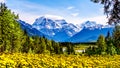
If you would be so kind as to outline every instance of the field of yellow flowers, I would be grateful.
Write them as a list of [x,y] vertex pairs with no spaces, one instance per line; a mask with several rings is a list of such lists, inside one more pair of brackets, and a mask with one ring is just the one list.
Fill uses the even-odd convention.
[[0,68],[120,68],[120,55],[110,56],[86,56],[70,55],[66,55],[68,56],[62,55],[53,55],[49,56],[51,55],[37,54],[25,54],[17,53],[9,54],[1,53],[0,56]]

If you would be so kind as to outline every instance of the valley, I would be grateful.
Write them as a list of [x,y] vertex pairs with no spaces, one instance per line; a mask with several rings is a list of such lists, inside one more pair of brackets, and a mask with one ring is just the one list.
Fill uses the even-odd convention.
[[[90,1],[86,0],[44,0],[0,0],[0,68],[120,68],[120,14],[120,1],[118,0],[92,0]],[[100,10],[104,10],[104,14],[106,14],[106,16],[103,15],[103,11]],[[98,3],[102,5],[93,4]],[[94,2],[92,4],[91,1]]]

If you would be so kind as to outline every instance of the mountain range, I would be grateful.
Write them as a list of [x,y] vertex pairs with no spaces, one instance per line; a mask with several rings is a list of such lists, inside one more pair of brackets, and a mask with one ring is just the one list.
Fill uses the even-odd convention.
[[33,36],[38,36],[42,37],[40,36],[44,37],[43,36],[51,40],[53,40],[57,42],[75,42],[73,43],[82,42],[92,42],[96,41],[99,36],[99,35],[103,34],[102,35],[106,36],[108,31],[112,32],[111,31],[113,30],[113,26],[108,25],[96,24],[96,22],[91,21],[87,21],[84,23],[78,26],[79,25],[75,25],[71,23],[66,22],[65,20],[61,18],[62,19],[58,19],[46,16],[42,16],[42,17],[36,19],[34,23],[31,25],[21,20],[18,20],[18,21],[20,24],[22,29],[27,31],[28,35]]

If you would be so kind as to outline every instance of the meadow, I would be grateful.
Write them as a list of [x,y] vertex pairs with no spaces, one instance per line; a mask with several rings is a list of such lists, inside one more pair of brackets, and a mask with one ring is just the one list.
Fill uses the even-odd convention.
[[103,55],[99,56],[88,56],[72,55],[53,55],[37,54],[32,54],[28,53],[30,54],[22,53],[11,53],[13,54],[7,53],[1,53],[0,56],[0,68],[119,68],[120,66],[120,55],[108,56],[110,55],[102,56]]

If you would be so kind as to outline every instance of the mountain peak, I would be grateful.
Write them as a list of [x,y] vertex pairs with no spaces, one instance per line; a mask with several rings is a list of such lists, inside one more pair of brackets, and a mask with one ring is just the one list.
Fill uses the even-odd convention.
[[47,15],[43,16],[39,18],[37,18],[33,24],[33,27],[38,29],[39,30],[44,28],[47,29],[45,28],[50,29],[57,29],[62,28],[63,23],[64,24],[68,24],[67,23],[62,17],[53,15]]
[[86,21],[85,24],[96,24],[96,22],[92,21]]
[[42,16],[36,19],[34,23],[33,22],[33,26],[34,24],[41,25],[39,24],[44,24],[44,26],[49,24],[49,25],[54,23],[55,24],[67,24],[67,23],[63,18],[63,17],[52,15],[46,15]]
[[86,21],[86,22],[82,24],[82,26],[87,27],[93,27],[97,25],[96,22],[92,21]]
[[[50,15],[46,15],[44,16],[43,16],[39,18],[37,18],[35,22],[34,22],[32,26],[34,27],[32,28],[35,28],[40,31],[44,34],[50,36],[52,40],[58,41],[62,41],[67,39],[75,34],[81,30],[73,24],[71,23],[67,23],[62,17]],[[61,36],[62,34],[62,38]]]
[[101,24],[97,24],[96,22],[92,21],[86,21],[86,22],[82,24],[83,29],[84,28],[93,29],[98,28],[102,28],[104,26]]

